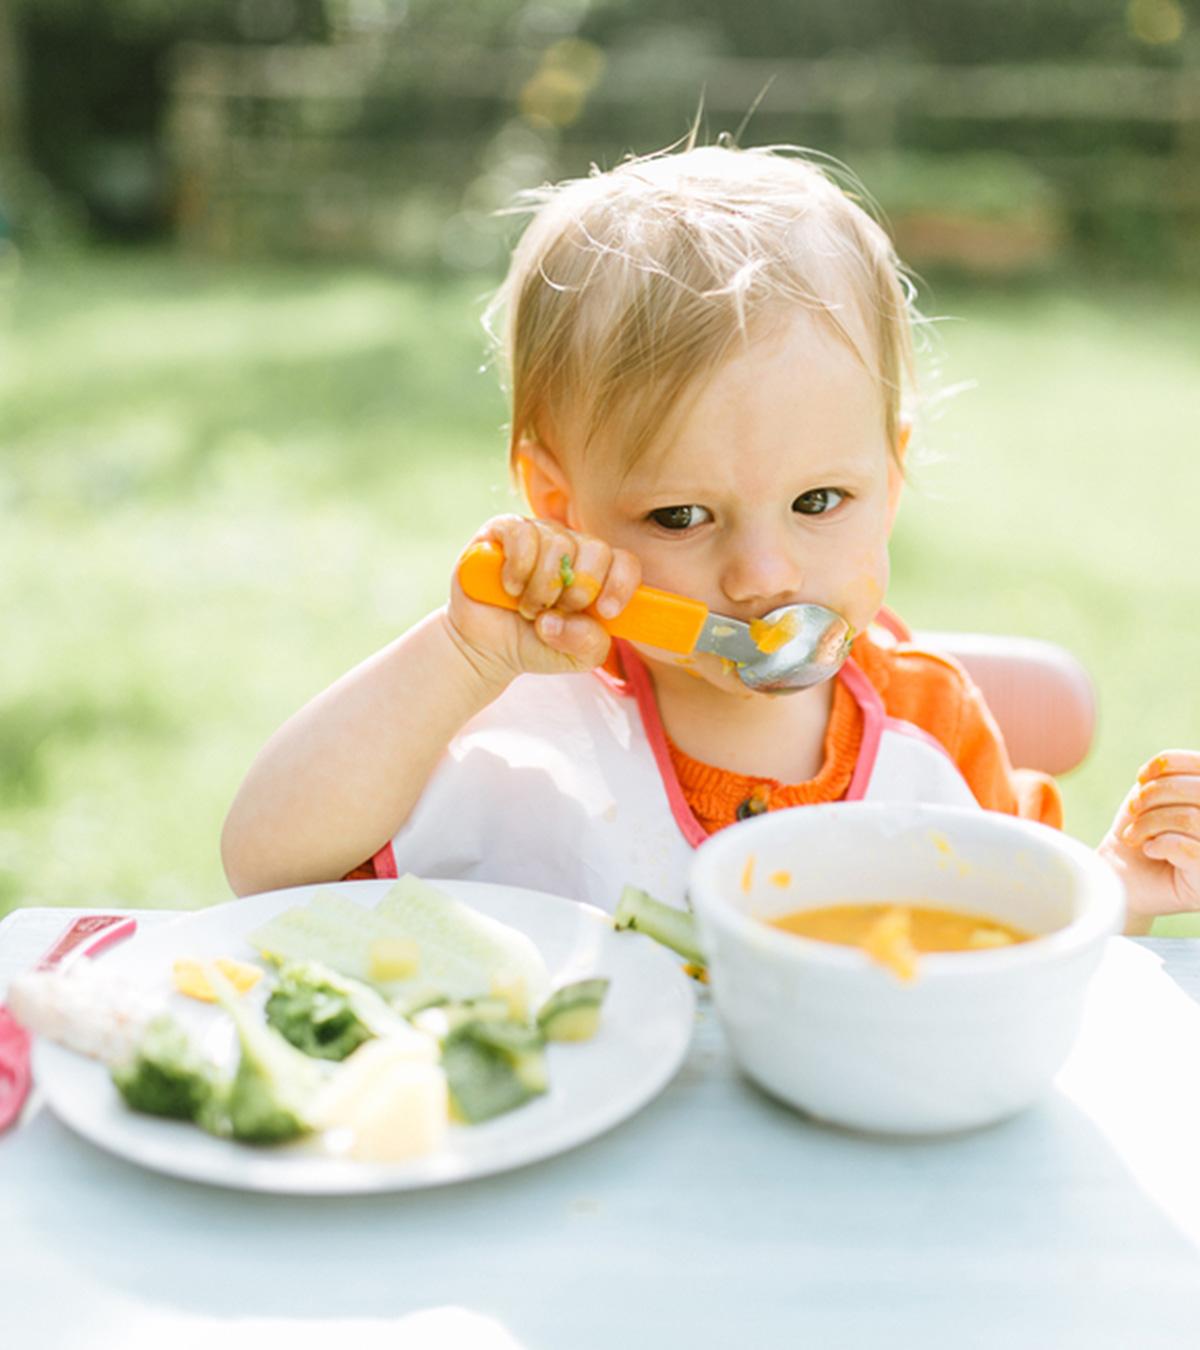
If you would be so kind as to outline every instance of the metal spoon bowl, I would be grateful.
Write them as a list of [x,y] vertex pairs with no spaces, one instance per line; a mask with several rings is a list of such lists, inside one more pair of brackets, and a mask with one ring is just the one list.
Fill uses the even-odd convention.
[[[719,654],[733,660],[738,678],[747,687],[757,692],[784,694],[811,687],[835,676],[848,656],[855,632],[843,617],[827,607],[813,603],[780,606],[752,625],[710,614],[709,622],[719,643]],[[706,645],[698,641],[697,650]]]

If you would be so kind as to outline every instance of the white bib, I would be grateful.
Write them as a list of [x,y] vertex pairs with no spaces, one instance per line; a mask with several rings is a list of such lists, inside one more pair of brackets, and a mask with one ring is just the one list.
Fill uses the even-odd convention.
[[[709,836],[689,810],[674,773],[649,674],[639,658],[622,643],[625,687],[598,672],[575,675],[523,675],[453,738],[407,822],[373,859],[377,874],[475,879],[529,888],[578,899],[612,912],[626,883],[637,885],[661,900],[683,907],[693,849]],[[939,743],[916,726],[887,717],[877,691],[852,661],[838,674],[863,710],[865,735],[847,799],[976,804],[967,783]]]

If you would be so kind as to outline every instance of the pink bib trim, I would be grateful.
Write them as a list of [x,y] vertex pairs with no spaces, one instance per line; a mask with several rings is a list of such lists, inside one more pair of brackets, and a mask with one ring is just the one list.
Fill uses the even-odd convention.
[[648,670],[632,647],[619,638],[617,642],[622,668],[625,674],[625,691],[635,698],[646,736],[654,757],[672,814],[685,840],[693,847],[697,847],[710,836],[691,811],[675,772]]
[[867,791],[874,768],[886,719],[881,696],[852,658],[844,663],[838,676],[857,702],[863,717],[863,735],[858,758],[851,781],[843,800],[862,800]]

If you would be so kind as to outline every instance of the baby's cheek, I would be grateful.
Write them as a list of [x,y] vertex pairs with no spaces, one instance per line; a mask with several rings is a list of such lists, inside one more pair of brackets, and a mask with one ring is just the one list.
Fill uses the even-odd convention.
[[864,559],[858,569],[832,599],[832,607],[850,622],[856,632],[865,629],[874,619],[885,600],[888,580],[888,566],[886,556],[879,558]]

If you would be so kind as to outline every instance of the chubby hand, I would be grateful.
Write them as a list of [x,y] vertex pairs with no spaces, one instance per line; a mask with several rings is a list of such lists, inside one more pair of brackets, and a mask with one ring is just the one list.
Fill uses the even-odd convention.
[[1099,850],[1124,880],[1127,889],[1129,916],[1127,931],[1146,931],[1153,916],[1200,910],[1200,751],[1171,750],[1162,752],[1143,766]]
[[641,580],[640,562],[634,554],[556,523],[506,515],[490,520],[471,543],[487,540],[498,544],[505,556],[500,582],[517,603],[516,612],[477,602],[466,596],[455,570],[447,616],[452,632],[476,668],[488,678],[504,681],[522,672],[567,673],[590,669],[605,661],[612,638],[595,616],[582,612],[594,606],[598,615],[610,620],[625,608]]

